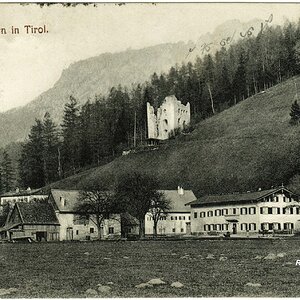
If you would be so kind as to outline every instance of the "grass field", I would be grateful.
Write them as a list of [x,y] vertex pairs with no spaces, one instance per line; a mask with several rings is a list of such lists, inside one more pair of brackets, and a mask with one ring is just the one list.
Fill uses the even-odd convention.
[[[201,240],[197,241],[160,241],[112,242],[17,244],[0,244],[0,268],[1,272],[0,289],[17,288],[16,292],[2,297],[84,297],[87,289],[92,288],[97,289],[97,283],[106,284],[112,281],[110,293],[105,297],[200,297],[223,296],[276,296],[285,297],[300,296],[300,287],[298,278],[300,267],[295,265],[296,260],[300,258],[300,240]],[[166,285],[142,289],[138,289],[134,286],[153,278],[160,278],[165,281]],[[278,257],[273,260],[255,259],[256,256],[266,256],[271,252],[275,254],[286,252],[286,257]],[[179,281],[185,285],[181,288],[174,288],[169,285],[175,281]],[[249,287],[245,285],[249,283],[260,283],[261,287]],[[213,254],[215,258],[210,260],[206,258],[208,254]]]

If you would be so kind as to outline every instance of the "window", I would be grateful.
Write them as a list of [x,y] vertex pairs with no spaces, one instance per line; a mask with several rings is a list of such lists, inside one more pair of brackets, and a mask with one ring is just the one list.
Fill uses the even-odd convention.
[[300,208],[298,207],[296,207],[296,212],[294,213],[299,214],[300,212]]
[[185,216],[181,217],[184,219],[182,220],[185,220]]
[[272,207],[268,207],[268,214],[273,214],[273,208]]
[[181,220],[181,216],[179,216],[179,220]]
[[241,215],[243,215],[247,214],[247,209],[248,208],[244,207],[242,208],[241,209]]
[[114,234],[114,227],[110,227],[107,229],[109,229],[108,233],[110,234]]
[[279,223],[273,223],[273,229],[276,230],[281,230],[281,224]]
[[227,231],[228,229],[228,224],[222,224],[221,227],[222,231]]
[[172,232],[175,233],[175,228],[172,228]]
[[213,211],[208,211],[208,217],[212,217],[213,215]]
[[191,217],[189,215],[188,219],[191,220]]
[[200,218],[204,218],[205,216],[205,212],[200,212]]
[[242,231],[247,230],[248,227],[246,223],[242,223],[241,225],[241,229]]
[[249,226],[249,230],[251,231],[255,231],[256,229],[256,224],[254,223],[250,223]]
[[250,207],[249,210],[249,214],[253,215],[256,214],[256,208],[254,207]]
[[173,216],[171,216],[171,220],[173,220]]
[[208,225],[206,223],[204,226],[204,231],[208,231]]
[[260,214],[267,214],[268,212],[268,207],[261,207],[260,210]]
[[282,208],[282,214],[285,214],[286,213],[286,209],[284,208]]
[[185,229],[181,228],[181,232],[184,232],[184,230]]
[[94,228],[92,226],[90,229],[90,233],[94,233]]
[[197,212],[194,212],[194,218],[197,218]]
[[236,215],[237,213],[237,208],[233,208],[232,211],[233,215]]
[[283,197],[283,202],[286,202],[286,197]]
[[177,220],[177,216],[173,217],[176,219],[174,220]]
[[289,223],[284,223],[284,230],[289,230],[294,229],[294,225],[295,224],[291,223],[287,222]]
[[220,209],[216,209],[215,212],[215,216],[220,216],[221,214],[221,210]]
[[79,230],[76,230],[76,235],[79,235]]
[[216,230],[221,230],[221,224],[216,224]]
[[261,230],[268,230],[268,223],[261,223]]
[[222,214],[223,215],[228,215],[228,209],[223,209]]

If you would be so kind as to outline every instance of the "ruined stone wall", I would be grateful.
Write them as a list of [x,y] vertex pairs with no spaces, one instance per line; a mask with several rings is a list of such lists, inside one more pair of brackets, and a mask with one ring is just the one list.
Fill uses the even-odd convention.
[[148,138],[164,140],[169,138],[170,133],[177,128],[183,129],[186,126],[190,124],[190,104],[184,105],[173,95],[165,98],[163,103],[158,109],[156,115],[153,107],[147,102],[147,112],[148,134]]

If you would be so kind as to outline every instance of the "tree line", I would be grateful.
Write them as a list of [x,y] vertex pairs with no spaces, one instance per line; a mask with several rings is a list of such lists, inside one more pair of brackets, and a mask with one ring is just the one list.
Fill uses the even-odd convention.
[[284,26],[277,26],[267,27],[256,36],[245,37],[233,44],[225,46],[214,54],[207,53],[203,58],[197,57],[194,61],[171,67],[168,72],[159,74],[154,73],[147,82],[126,87],[120,86],[112,87],[107,96],[96,95],[94,99],[90,99],[82,106],[78,106],[78,100],[71,96],[65,106],[63,120],[59,126],[52,121],[50,116],[47,112],[43,120],[37,120],[32,127],[28,138],[23,145],[19,166],[19,170],[22,186],[39,187],[73,174],[88,167],[100,165],[120,154],[122,150],[146,144],[147,128],[146,103],[149,102],[156,109],[160,106],[166,96],[174,94],[183,104],[190,102],[191,108],[192,122],[197,122],[213,115],[255,94],[298,74],[300,70],[300,23],[286,22]]

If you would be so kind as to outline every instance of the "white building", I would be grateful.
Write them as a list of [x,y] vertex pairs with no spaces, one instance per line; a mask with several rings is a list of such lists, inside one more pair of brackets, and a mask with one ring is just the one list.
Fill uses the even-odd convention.
[[[69,190],[51,189],[49,197],[50,202],[53,206],[58,220],[60,225],[59,229],[60,229],[59,237],[60,241],[65,240],[76,240],[97,239],[98,235],[98,230],[96,224],[87,216],[85,219],[77,208],[79,197],[81,192],[77,190]],[[121,236],[121,222],[120,215],[112,215],[109,219],[105,219],[103,223],[101,236],[105,239],[110,238]]]
[[228,231],[232,234],[240,234],[245,235],[263,233],[291,233],[300,230],[300,219],[299,196],[284,187],[274,188],[274,189],[238,194],[238,193],[222,195],[210,195],[202,197],[190,203],[191,211],[191,230],[193,234],[206,234],[225,233]]
[[[158,223],[157,231],[158,235],[170,235],[191,234],[191,220],[190,207],[185,205],[190,202],[196,200],[194,193],[190,190],[185,190],[179,186],[177,190],[161,190],[158,192],[163,192],[167,198],[171,200],[171,208],[168,213],[168,214],[161,217]],[[145,235],[153,235],[154,231],[153,227],[154,223],[150,213],[147,213],[145,217]]]
[[173,95],[165,98],[161,106],[157,109],[157,113],[155,113],[154,107],[147,103],[147,115],[148,137],[150,139],[156,139],[163,140],[168,139],[170,135],[174,130],[178,128],[183,129],[190,124],[190,104],[184,105]]
[[41,189],[33,189],[28,188],[25,190],[21,190],[18,188],[14,191],[5,193],[0,196],[0,205],[4,205],[8,202],[11,206],[15,203],[24,202],[28,203],[32,201],[33,200],[40,200],[47,199],[48,195],[42,192]]

